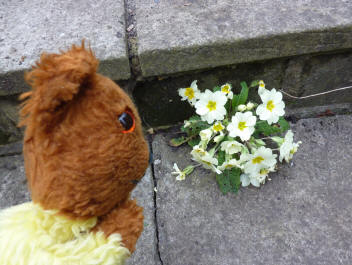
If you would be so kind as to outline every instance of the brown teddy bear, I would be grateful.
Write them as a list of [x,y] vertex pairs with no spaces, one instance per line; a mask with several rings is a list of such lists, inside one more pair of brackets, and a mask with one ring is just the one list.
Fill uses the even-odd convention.
[[91,49],[86,49],[83,41],[81,46],[74,46],[69,50],[60,54],[43,54],[35,67],[25,76],[26,80],[32,87],[31,91],[23,94],[20,98],[26,101],[22,104],[20,125],[26,127],[24,139],[24,154],[26,174],[33,201],[0,211],[0,265],[26,264],[31,265],[68,264],[95,264],[100,265],[115,264],[124,264],[124,260],[134,251],[136,242],[143,229],[143,218],[142,209],[129,196],[137,181],[143,176],[148,164],[149,153],[147,144],[142,133],[141,122],[134,104],[122,89],[111,80],[97,73],[98,62]]

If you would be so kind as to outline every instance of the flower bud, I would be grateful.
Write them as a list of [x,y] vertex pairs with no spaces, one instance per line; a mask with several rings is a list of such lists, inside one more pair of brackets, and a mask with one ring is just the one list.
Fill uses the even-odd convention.
[[248,102],[246,106],[247,111],[248,110],[252,110],[253,109],[255,105],[251,102]]
[[246,105],[240,104],[242,105],[240,105],[236,108],[241,112],[245,111],[247,109]]

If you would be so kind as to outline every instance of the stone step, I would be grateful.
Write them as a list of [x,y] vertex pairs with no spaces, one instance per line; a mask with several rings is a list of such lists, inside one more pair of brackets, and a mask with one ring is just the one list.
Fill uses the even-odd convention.
[[[12,0],[0,2],[0,144],[21,139],[21,132],[17,127],[17,96],[27,88],[22,74],[33,65],[43,51],[52,52],[66,49],[73,43],[78,44],[85,37],[101,61],[100,72],[117,81],[127,79],[139,82],[131,82],[134,97],[146,125],[155,126],[174,124],[189,117],[193,111],[177,96],[177,89],[188,85],[194,80],[198,80],[199,87],[203,90],[228,82],[233,85],[235,92],[239,92],[241,80],[249,82],[256,79],[264,79],[269,88],[280,88],[295,96],[305,96],[352,84],[352,6],[351,1],[302,0],[285,3],[279,0],[250,0],[184,1],[158,0],[151,1],[131,0],[74,1]],[[285,99],[288,109],[346,103],[352,103],[352,89],[304,100]]]
[[306,54],[339,50],[352,48],[352,2],[347,0],[341,1],[303,0],[297,1],[265,0],[241,0],[181,1],[163,0],[153,1],[135,0],[138,40],[138,54],[140,59],[141,69],[144,76],[151,76],[173,74],[193,70],[205,69],[220,66]]
[[352,257],[351,247],[352,243],[352,172],[352,134],[352,115],[315,119],[303,119],[292,125],[292,129],[295,134],[295,142],[301,139],[302,143],[290,164],[280,165],[278,173],[271,174],[271,180],[260,188],[241,188],[237,194],[222,195],[215,180],[215,174],[199,167],[183,181],[177,181],[171,173],[175,162],[182,169],[191,164],[190,147],[173,148],[168,145],[168,141],[176,135],[166,134],[157,134],[153,141],[154,173],[157,185],[156,204],[160,256],[163,264],[174,265],[213,265],[280,264],[284,265],[319,264],[350,264]]
[[101,61],[100,68],[101,73],[113,79],[127,79],[131,76],[126,46],[124,0],[108,0],[96,1],[92,0],[66,1],[55,0],[51,1],[39,0],[10,0],[0,2],[0,96],[18,93],[24,90],[23,72],[36,62],[42,52],[58,52],[68,48],[73,44],[78,44],[85,38]]

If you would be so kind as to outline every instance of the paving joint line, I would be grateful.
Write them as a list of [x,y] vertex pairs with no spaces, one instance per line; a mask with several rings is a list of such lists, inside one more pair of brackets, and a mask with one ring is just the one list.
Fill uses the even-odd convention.
[[[164,264],[162,258],[161,259],[160,247],[159,234],[159,230],[157,214],[157,202],[156,193],[154,189],[157,188],[157,181],[155,175],[155,170],[153,160],[151,163],[151,172],[153,183],[153,192],[154,210],[154,216],[155,228],[156,240],[157,240],[156,244],[157,254],[161,265],[163,265]],[[151,138],[149,142],[150,148],[150,155],[153,156],[153,152],[152,141]]]
[[138,51],[138,43],[137,28],[136,11],[135,0],[124,0],[125,16],[125,33],[127,45],[127,54],[129,62],[131,72],[131,76],[130,80],[132,81],[133,85],[135,85],[136,81],[142,80],[141,68],[139,60]]

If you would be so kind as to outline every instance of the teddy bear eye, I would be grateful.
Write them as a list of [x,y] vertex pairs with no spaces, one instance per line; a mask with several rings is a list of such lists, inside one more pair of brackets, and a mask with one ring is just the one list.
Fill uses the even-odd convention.
[[119,115],[118,119],[121,124],[125,130],[121,131],[124,133],[129,133],[134,131],[135,127],[135,122],[134,115],[129,111],[127,110],[120,115]]

